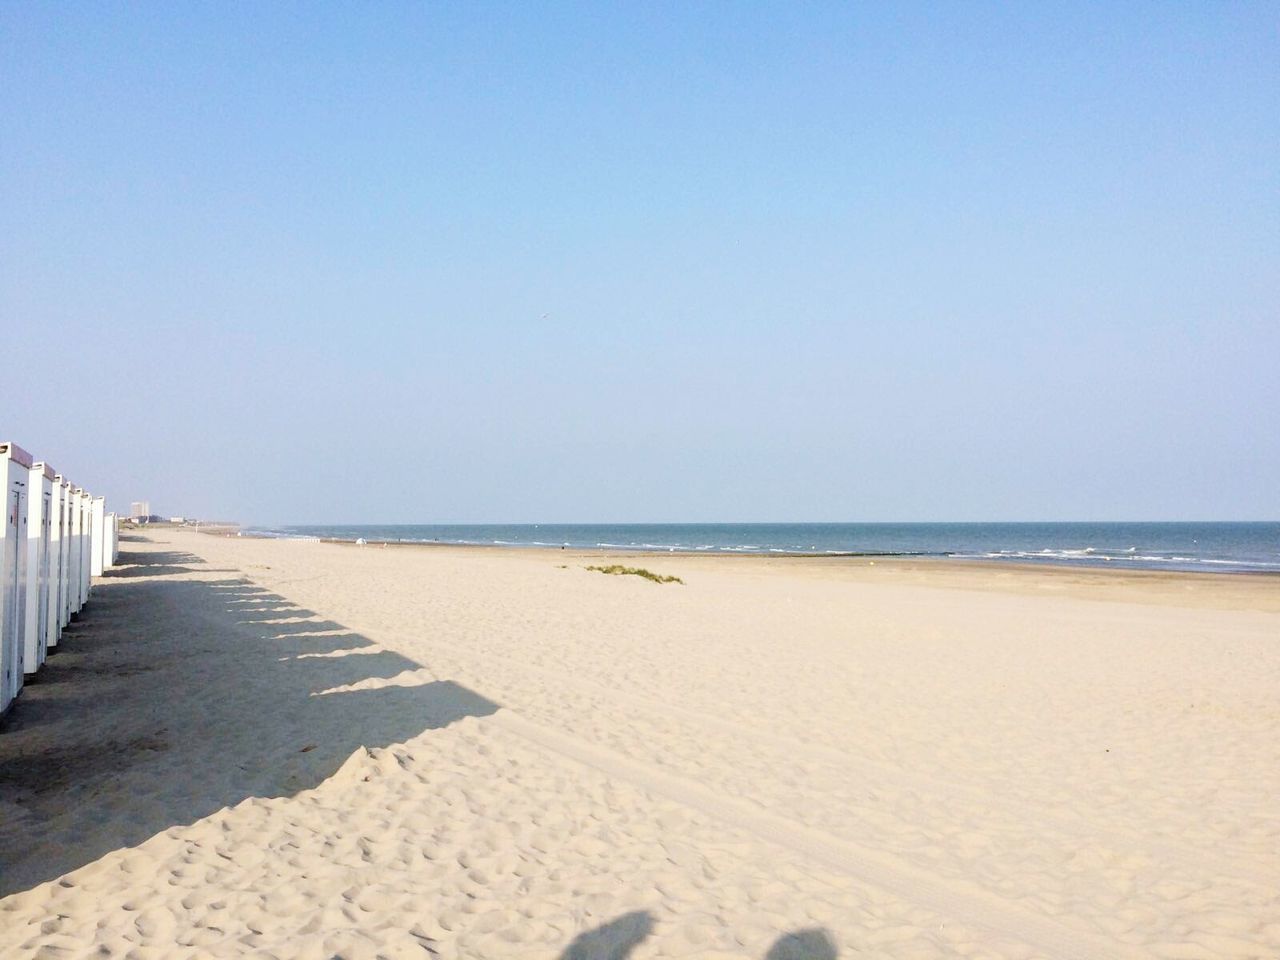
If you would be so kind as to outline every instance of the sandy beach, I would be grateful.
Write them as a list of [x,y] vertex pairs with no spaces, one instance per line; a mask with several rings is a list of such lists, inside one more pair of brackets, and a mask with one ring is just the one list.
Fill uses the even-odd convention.
[[[0,732],[0,957],[404,957],[1081,958],[1275,958],[1280,952],[1280,580],[1266,577],[1120,573],[949,563],[583,554],[549,550],[369,547],[200,535],[179,529],[154,529],[121,543],[120,566],[96,583],[91,601]],[[612,561],[682,578],[667,585],[583,569]]]

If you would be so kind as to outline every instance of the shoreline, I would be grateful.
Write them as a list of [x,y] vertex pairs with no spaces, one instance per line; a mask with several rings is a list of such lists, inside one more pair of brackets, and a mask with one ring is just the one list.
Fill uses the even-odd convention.
[[[1084,521],[1076,522],[994,522],[990,524],[766,524],[432,524],[296,525],[289,527],[237,527],[236,534],[245,538],[398,547],[508,548],[518,550],[574,550],[640,556],[772,557],[877,562],[921,561],[975,563],[1076,570],[1173,572],[1280,577],[1280,521]],[[814,526],[812,546],[795,531]],[[1152,529],[1181,529],[1175,539]],[[1034,539],[1010,531],[1034,529]],[[1105,544],[1129,543],[1128,549]]]
[[874,582],[893,577],[901,582],[945,588],[1020,593],[1063,592],[1083,599],[1198,606],[1208,604],[1220,609],[1247,609],[1280,613],[1280,571],[1236,571],[1130,568],[1084,564],[914,555],[767,553],[698,551],[667,551],[496,544],[467,544],[370,540],[362,546],[353,540],[334,538],[297,538],[209,533],[213,536],[235,540],[308,544],[351,549],[401,549],[443,555],[450,554],[590,562],[605,560],[620,562],[644,561],[738,568],[776,568],[825,579]]
[[650,557],[683,556],[883,562],[927,562],[993,565],[998,568],[1061,569],[1105,573],[1144,573],[1280,578],[1280,567],[1258,562],[1210,559],[1204,560],[1183,559],[1157,560],[1104,555],[1095,557],[1051,555],[1041,557],[1024,553],[1008,556],[970,554],[953,551],[897,551],[887,550],[811,551],[768,548],[636,546],[613,544],[567,544],[406,539],[288,534],[239,529],[233,535],[225,527],[204,532],[214,535],[231,535],[249,539],[315,542],[341,545],[513,550],[518,551],[579,552],[593,556],[609,555]]
[[356,550],[402,549],[411,554],[446,557],[450,555],[541,560],[558,563],[633,562],[639,560],[674,568],[686,563],[693,568],[791,571],[805,578],[868,584],[891,582],[934,588],[1030,595],[1056,594],[1092,601],[1280,612],[1280,572],[1194,571],[1086,566],[1066,563],[1025,563],[1014,561],[926,556],[840,556],[813,554],[771,554],[699,551],[658,551],[392,541],[371,541],[362,546],[348,539],[267,537],[209,532],[214,538],[263,543],[286,543]]

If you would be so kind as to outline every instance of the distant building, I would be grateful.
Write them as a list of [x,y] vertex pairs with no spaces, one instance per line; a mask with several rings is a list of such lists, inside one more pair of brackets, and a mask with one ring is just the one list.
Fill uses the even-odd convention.
[[131,503],[130,510],[130,518],[145,519],[151,517],[151,511],[149,501],[136,501]]

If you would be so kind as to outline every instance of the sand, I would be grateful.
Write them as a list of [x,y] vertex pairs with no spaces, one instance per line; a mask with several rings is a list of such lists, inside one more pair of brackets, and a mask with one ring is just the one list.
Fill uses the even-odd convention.
[[1260,577],[1112,574],[977,565],[663,556],[621,559],[685,579],[668,585],[583,570],[610,557],[555,551],[364,547],[212,537],[174,529],[121,543],[121,566],[97,583],[91,602],[0,732],[0,957],[506,957],[1277,958],[1280,948],[1280,581]]

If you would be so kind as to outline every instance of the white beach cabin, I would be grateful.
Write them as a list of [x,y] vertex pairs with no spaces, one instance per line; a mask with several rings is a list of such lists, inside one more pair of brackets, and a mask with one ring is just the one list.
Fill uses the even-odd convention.
[[82,490],[79,499],[79,507],[81,515],[80,556],[79,576],[80,576],[77,610],[82,610],[89,597],[92,573],[92,495],[87,491]]
[[62,553],[63,553],[61,609],[61,624],[64,629],[70,620],[73,570],[72,563],[74,540],[72,529],[73,504],[72,502],[75,485],[64,479],[64,498],[63,502],[64,526]]
[[65,617],[67,623],[78,612],[80,605],[82,518],[80,506],[81,488],[71,485],[68,491],[68,548],[68,566],[65,603]]
[[74,488],[72,498],[72,525],[73,529],[71,598],[69,610],[72,617],[82,609],[86,594],[86,585],[89,575],[88,550],[89,532],[89,494],[81,488]]
[[106,521],[104,497],[97,497],[92,500],[92,527],[91,570],[92,576],[101,576],[104,569],[103,561],[107,550],[107,546],[105,526]]
[[38,461],[30,466],[27,496],[26,567],[26,585],[24,639],[24,670],[27,675],[35,674],[45,661],[48,633],[52,556],[53,479],[56,473],[46,462]]
[[119,526],[120,521],[119,516],[115,513],[108,514],[109,522],[107,531],[109,547],[108,554],[104,566],[109,569],[116,565],[118,558]]
[[0,527],[0,716],[7,711],[22,688],[24,654],[23,633],[25,622],[24,604],[26,589],[25,571],[26,559],[26,503],[30,469],[32,464],[30,455],[13,443],[0,443],[0,473],[4,487],[4,520]]
[[52,649],[56,647],[67,620],[67,586],[69,578],[69,498],[70,484],[60,474],[54,477],[54,492],[55,514],[51,547],[56,558],[53,565],[56,575],[50,591],[50,629],[46,647]]

